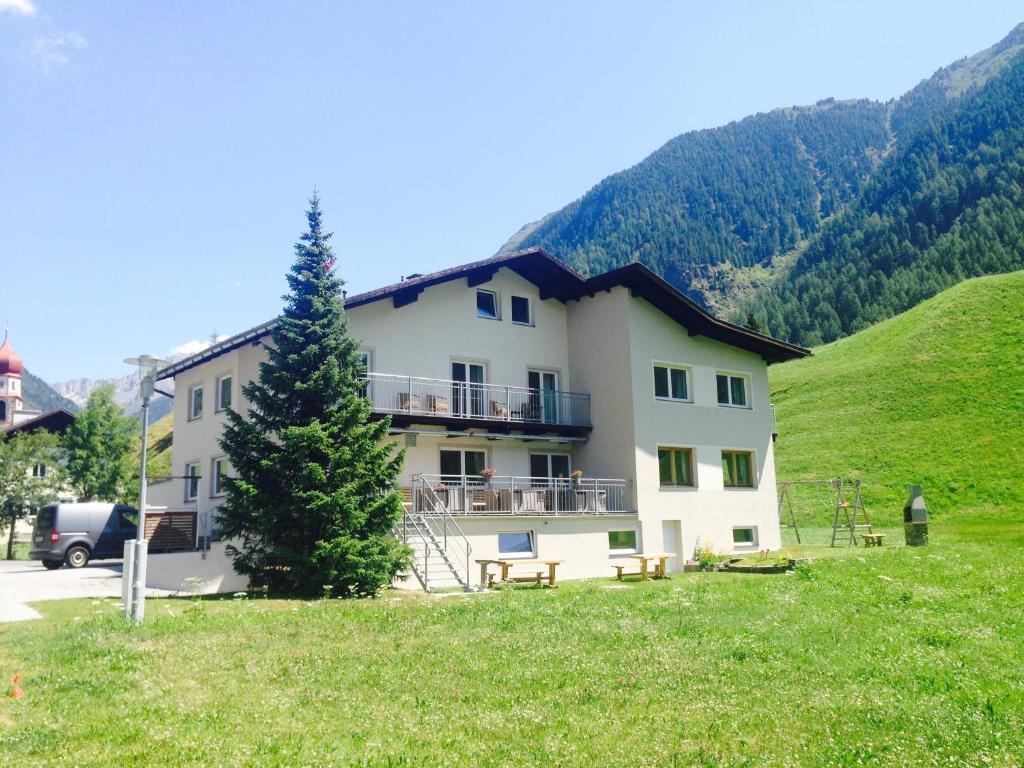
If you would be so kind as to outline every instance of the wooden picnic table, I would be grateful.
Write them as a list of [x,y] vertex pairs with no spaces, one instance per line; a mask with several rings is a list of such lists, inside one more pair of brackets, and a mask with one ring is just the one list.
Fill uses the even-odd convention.
[[640,577],[641,581],[647,580],[650,576],[649,571],[649,564],[651,560],[655,561],[654,575],[657,579],[666,577],[666,564],[668,559],[676,556],[676,553],[641,553],[627,556],[640,561],[641,568]]
[[[563,564],[563,560],[515,559],[485,559],[476,561],[480,566],[480,586],[488,586],[488,567],[493,564],[498,566],[501,570],[501,581],[509,581],[509,570],[514,566],[520,565],[527,566],[547,566],[547,582],[549,587],[556,587],[556,570],[558,565]],[[533,580],[532,578],[528,579],[523,580]]]

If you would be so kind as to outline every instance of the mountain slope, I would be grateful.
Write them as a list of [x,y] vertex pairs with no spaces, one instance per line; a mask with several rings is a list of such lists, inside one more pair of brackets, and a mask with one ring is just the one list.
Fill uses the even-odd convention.
[[894,513],[903,506],[907,483],[920,483],[933,514],[952,517],[962,510],[988,506],[996,512],[1024,511],[1024,482],[1019,478],[1024,452],[1024,272],[970,279],[902,314],[849,337],[814,350],[815,356],[771,367],[770,382],[780,433],[775,447],[779,480],[861,476],[866,484],[866,503],[887,523],[899,522]]
[[755,315],[772,333],[807,345],[833,340],[907,308],[966,277],[1024,268],[1024,57],[1019,52],[1006,68],[981,86],[969,90],[911,138],[901,142],[872,177],[860,196],[821,231],[779,277],[741,305],[740,316]]
[[35,410],[46,412],[59,408],[63,408],[73,413],[78,410],[78,406],[73,402],[56,391],[41,379],[35,376],[26,369],[22,371],[22,393],[26,409]]
[[774,334],[809,345],[831,340],[909,307],[964,277],[1024,267],[1020,214],[1021,95],[1024,91],[1024,24],[993,47],[943,68],[893,103],[824,101],[813,107],[778,110],[719,128],[681,135],[632,168],[605,179],[578,201],[519,231],[503,248],[541,245],[583,272],[596,272],[639,259],[692,296],[736,321],[750,318]]
[[581,271],[592,274],[640,260],[691,294],[708,301],[695,284],[697,278],[706,278],[721,266],[748,267],[788,250],[819,229],[823,220],[860,192],[864,179],[872,171],[890,140],[886,106],[870,101],[836,102],[830,99],[815,106],[775,110],[715,129],[693,132],[677,137],[636,166],[605,179],[582,198],[533,227],[524,228],[502,248],[507,251],[525,245],[542,245]]

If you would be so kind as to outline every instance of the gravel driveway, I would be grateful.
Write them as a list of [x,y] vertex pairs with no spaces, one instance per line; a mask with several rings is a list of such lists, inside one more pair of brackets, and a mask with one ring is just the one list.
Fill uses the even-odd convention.
[[48,600],[89,597],[120,597],[122,565],[120,561],[109,560],[92,562],[80,569],[63,568],[53,571],[46,570],[39,561],[0,561],[0,622],[16,621],[39,618],[40,614],[25,603]]

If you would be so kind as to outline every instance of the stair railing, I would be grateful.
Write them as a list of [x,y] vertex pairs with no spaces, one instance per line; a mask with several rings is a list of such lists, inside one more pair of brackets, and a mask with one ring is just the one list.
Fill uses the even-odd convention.
[[403,513],[400,527],[402,543],[409,544],[410,533],[422,543],[423,562],[422,567],[422,575],[419,572],[414,558],[412,564],[413,570],[421,582],[424,589],[428,589],[429,581],[429,555],[431,547],[430,540],[420,527],[414,521],[410,524],[409,513]]
[[420,515],[426,524],[430,525],[429,520],[436,520],[441,533],[442,547],[446,554],[457,548],[457,554],[464,560],[465,570],[465,585],[469,586],[471,578],[470,562],[471,558],[471,546],[466,535],[444,502],[429,482],[425,482],[421,475],[413,476],[413,510]]

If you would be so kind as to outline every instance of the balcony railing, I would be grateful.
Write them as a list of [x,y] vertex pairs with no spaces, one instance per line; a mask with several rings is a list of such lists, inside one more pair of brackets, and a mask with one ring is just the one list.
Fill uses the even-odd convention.
[[375,411],[384,413],[538,425],[590,427],[590,395],[563,391],[375,373],[370,373],[366,375],[368,396]]
[[628,512],[626,495],[627,481],[622,479],[581,478],[577,480],[561,478],[497,476],[488,481],[478,476],[424,474],[413,476],[412,491],[413,511],[422,514],[441,513],[442,509],[434,509],[441,503],[451,515],[586,515],[619,514]]

